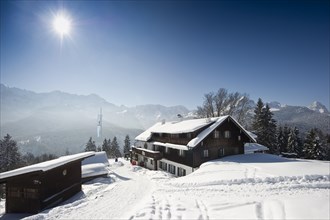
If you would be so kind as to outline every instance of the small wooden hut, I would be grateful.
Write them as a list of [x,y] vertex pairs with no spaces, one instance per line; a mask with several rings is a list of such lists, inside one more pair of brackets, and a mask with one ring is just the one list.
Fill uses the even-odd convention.
[[81,168],[81,161],[86,158],[94,155],[96,152],[86,152],[73,155],[65,156],[52,160],[28,166],[2,173],[0,173],[0,183],[6,183],[6,213],[37,213],[44,209],[52,207],[69,198],[81,190],[81,177],[82,173]]

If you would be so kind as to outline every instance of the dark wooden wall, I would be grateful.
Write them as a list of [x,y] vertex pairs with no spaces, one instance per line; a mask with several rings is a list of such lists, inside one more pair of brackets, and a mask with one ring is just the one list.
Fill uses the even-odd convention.
[[81,190],[81,159],[44,172],[38,171],[40,172],[29,173],[9,178],[6,183],[6,213],[17,213],[21,212],[30,213],[36,213],[45,208],[51,207],[69,198]]

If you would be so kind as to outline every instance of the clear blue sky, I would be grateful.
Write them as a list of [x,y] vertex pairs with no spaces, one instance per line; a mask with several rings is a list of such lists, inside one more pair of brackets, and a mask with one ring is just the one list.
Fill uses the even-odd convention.
[[[160,2],[146,1],[28,1],[1,1],[1,82],[12,87],[17,87],[40,92],[46,92],[57,90],[77,94],[86,94],[95,93],[115,104],[131,106],[143,104],[184,105],[191,109],[202,103],[203,94],[225,87],[231,92],[247,93],[255,100],[260,97],[265,101],[278,101],[284,104],[299,105],[307,105],[316,99],[329,107],[329,1],[282,0],[278,1],[179,1],[164,1]],[[61,41],[59,36],[52,31],[53,16],[60,10],[64,10],[72,20],[72,32]]]

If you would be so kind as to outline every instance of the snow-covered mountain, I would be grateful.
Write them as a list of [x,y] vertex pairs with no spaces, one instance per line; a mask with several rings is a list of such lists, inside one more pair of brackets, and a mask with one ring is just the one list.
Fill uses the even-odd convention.
[[268,103],[269,106],[274,115],[274,119],[276,120],[279,125],[287,125],[291,127],[295,126],[299,128],[299,129],[303,134],[309,130],[313,128],[317,128],[322,130],[323,132],[328,133],[330,132],[328,125],[330,120],[330,115],[327,109],[324,105],[319,102],[315,101],[311,105],[307,107],[303,106],[298,106],[284,105],[278,102],[272,102]]
[[314,111],[321,113],[329,114],[329,112],[327,108],[321,103],[317,101],[314,101],[310,106],[309,104],[308,108]]
[[[49,152],[61,154],[68,150],[72,152],[76,152],[81,151],[90,136],[96,139],[97,116],[102,106],[103,118],[103,138],[110,138],[117,137],[121,146],[126,134],[129,134],[132,140],[136,136],[144,129],[161,120],[176,120],[178,114],[185,116],[189,114],[189,110],[182,106],[167,107],[159,105],[144,105],[133,107],[117,106],[94,94],[88,95],[78,95],[55,91],[47,93],[37,93],[17,88],[11,88],[1,84],[1,111],[0,118],[1,132],[1,137],[8,133],[19,141],[21,149],[28,152],[39,153]],[[40,137],[38,143],[35,137]],[[102,140],[96,140],[100,144]]]
[[[1,137],[8,133],[18,140],[22,150],[35,153],[51,152],[61,154],[68,150],[73,153],[81,150],[90,136],[96,139],[96,132],[97,116],[102,106],[103,116],[103,138],[113,138],[115,135],[121,143],[127,133],[132,139],[142,131],[157,122],[164,120],[169,121],[178,120],[178,115],[188,118],[194,117],[194,111],[189,110],[183,106],[176,106],[168,107],[160,105],[141,105],[133,107],[119,106],[113,104],[95,94],[87,95],[78,95],[55,91],[47,93],[37,93],[17,88],[11,88],[1,84],[1,103],[0,122],[1,128],[0,133]],[[278,102],[271,102],[269,105],[274,114],[274,117],[280,125],[297,126],[300,130],[302,134],[312,128],[318,128],[326,132],[330,132],[328,126],[330,118],[327,108],[319,102],[315,102],[309,107],[283,105]],[[253,109],[255,104],[252,100],[250,104]],[[96,140],[100,144],[102,140]]]

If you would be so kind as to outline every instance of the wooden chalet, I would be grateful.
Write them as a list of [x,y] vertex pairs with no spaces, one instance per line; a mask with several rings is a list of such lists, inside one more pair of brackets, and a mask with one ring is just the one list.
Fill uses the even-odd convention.
[[240,125],[235,119],[230,116],[222,116],[222,117],[198,119],[185,120],[177,122],[159,122],[135,138],[136,142],[131,151],[131,159],[133,163],[155,170],[161,169],[169,172],[177,176],[184,176],[194,171],[204,162],[230,155],[240,154],[244,154],[244,143],[256,143],[255,138]]
[[52,160],[28,166],[2,173],[0,173],[0,183],[6,183],[6,213],[37,213],[44,209],[52,207],[69,198],[81,190],[81,177],[82,173],[81,168],[81,161],[86,158],[94,155],[96,152],[86,152],[73,155],[65,156]]

